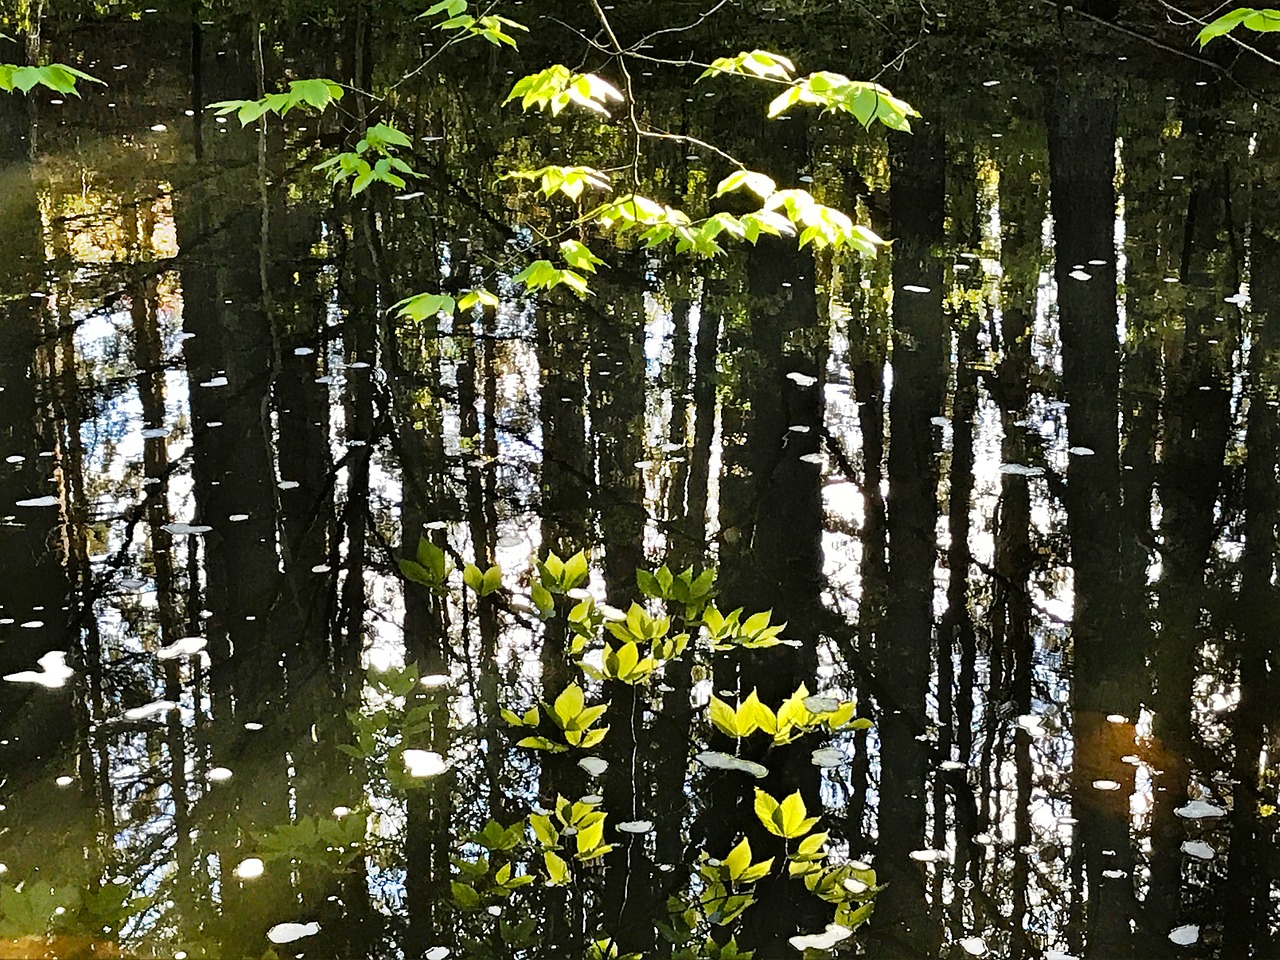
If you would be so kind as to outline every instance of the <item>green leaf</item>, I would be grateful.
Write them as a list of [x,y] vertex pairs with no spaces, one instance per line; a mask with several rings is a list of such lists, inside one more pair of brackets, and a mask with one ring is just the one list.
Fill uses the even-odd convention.
[[768,200],[776,190],[776,183],[772,178],[757,172],[746,170],[739,170],[722,180],[718,186],[716,192],[717,197],[744,187],[754,193],[762,200]]
[[447,14],[451,17],[456,16],[465,10],[467,6],[466,0],[440,0],[418,16],[419,19],[434,16],[443,12]]
[[406,298],[394,304],[391,309],[396,311],[396,316],[416,322],[422,322],[439,314],[453,315],[456,306],[454,298],[448,295],[424,293]]
[[757,816],[768,831],[783,838],[796,838],[806,835],[818,821],[817,817],[810,818],[806,816],[807,812],[801,793],[797,791],[779,803],[764,791],[757,787],[755,791],[755,811]]
[[603,263],[601,259],[597,257],[581,242],[574,240],[565,240],[560,245],[561,256],[569,266],[591,273],[596,272],[596,265]]
[[541,619],[546,620],[555,613],[555,602],[552,593],[539,583],[533,583],[531,587],[531,598]]
[[725,858],[723,862],[728,869],[731,878],[737,880],[750,865],[752,860],[752,853],[749,840],[745,837]]
[[502,585],[502,572],[499,566],[495,564],[486,570],[483,575],[481,585],[478,591],[481,597],[486,597],[500,589]]
[[483,307],[496,309],[500,303],[499,298],[494,294],[482,288],[478,288],[470,291],[457,300],[456,308],[460,311],[468,311],[478,304]]
[[566,590],[575,588],[587,579],[589,572],[589,566],[585,551],[580,551],[565,562],[563,582]]
[[572,881],[568,863],[562,858],[551,850],[546,850],[543,855],[544,863],[548,873],[548,885],[553,886],[566,885]]
[[528,820],[536,839],[542,847],[549,849],[557,847],[559,840],[559,834],[552,824],[549,816],[535,813],[529,815]]
[[712,694],[709,703],[709,715],[712,723],[727,736],[737,739],[745,735],[738,728],[735,711],[729,704]]
[[585,704],[583,690],[574,682],[568,686],[557,698],[553,706],[553,714],[562,727],[568,727],[583,711]]
[[1259,32],[1270,32],[1280,29],[1280,11],[1268,9],[1260,10],[1249,8],[1237,8],[1215,19],[1203,27],[1196,39],[1202,48],[1213,39],[1229,34],[1235,27],[1243,24],[1246,28]]
[[636,574],[637,585],[640,590],[645,596],[656,599],[665,599],[665,595],[655,575],[648,571],[641,569],[637,569]]
[[451,891],[455,902],[464,910],[472,910],[478,908],[480,904],[480,896],[474,888],[467,884],[456,881],[451,881]]

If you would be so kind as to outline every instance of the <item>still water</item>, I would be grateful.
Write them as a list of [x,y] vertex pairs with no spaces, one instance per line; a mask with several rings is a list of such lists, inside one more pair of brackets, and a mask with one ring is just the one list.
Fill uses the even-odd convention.
[[[925,114],[910,137],[811,115],[766,125],[753,90],[655,66],[635,76],[649,122],[715,142],[871,224],[894,244],[873,261],[766,240],[712,261],[606,243],[592,295],[519,295],[509,279],[574,212],[497,178],[545,162],[611,165],[629,149],[619,128],[567,115],[553,126],[498,106],[514,77],[582,51],[558,19],[591,24],[590,11],[513,7],[535,29],[516,54],[464,45],[395,86],[437,48],[439,35],[397,13],[214,15],[193,24],[187,7],[46,21],[46,53],[109,81],[78,99],[41,91],[0,104],[0,957],[604,958],[609,957],[1278,957],[1276,559],[1280,496],[1280,205],[1276,189],[1277,116],[1264,71],[1197,60],[1187,30],[1148,10],[1152,44],[1093,18],[1018,7],[990,27],[967,10],[797,15],[733,6],[659,51],[781,48],[809,68],[874,73]],[[354,80],[412,137],[412,182],[351,195],[311,169],[358,127],[355,107],[243,128],[204,107],[309,75]],[[635,167],[647,193],[697,209],[726,170],[715,156],[660,142]],[[415,292],[465,290],[483,279],[500,306],[408,323],[388,308]],[[629,38],[699,13],[654,2],[617,14]]]

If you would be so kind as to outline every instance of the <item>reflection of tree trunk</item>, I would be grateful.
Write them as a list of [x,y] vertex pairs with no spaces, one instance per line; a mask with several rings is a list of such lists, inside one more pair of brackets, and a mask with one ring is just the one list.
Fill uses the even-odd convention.
[[[1132,955],[1129,921],[1133,909],[1132,850],[1128,833],[1128,803],[1134,787],[1134,768],[1120,758],[1133,752],[1133,722],[1138,705],[1135,679],[1140,677],[1141,651],[1125,629],[1125,610],[1115,590],[1120,560],[1120,474],[1118,458],[1118,352],[1116,339],[1115,190],[1115,104],[1092,76],[1087,83],[1070,75],[1051,90],[1048,111],[1050,176],[1063,363],[1063,393],[1069,405],[1068,436],[1070,446],[1090,448],[1092,455],[1072,456],[1068,469],[1067,509],[1074,578],[1073,791],[1088,890],[1088,956],[1114,958]],[[1089,274],[1088,280],[1072,277],[1073,270]],[[1110,722],[1108,715],[1123,715],[1124,722]]]
[[877,652],[882,678],[897,702],[879,704],[877,727],[882,741],[877,870],[887,888],[877,900],[877,928],[885,956],[931,956],[936,953],[938,932],[927,916],[922,866],[909,858],[909,852],[924,846],[926,746],[918,737],[927,725],[926,701],[932,664],[934,571],[936,564],[935,528],[938,515],[935,417],[941,416],[949,338],[942,308],[943,267],[935,252],[942,244],[945,194],[945,139],[935,127],[922,126],[912,137],[892,141],[890,202],[893,226],[893,385],[890,397],[889,489],[887,519],[889,570],[888,610]]
[[[443,412],[437,398],[441,392],[441,369],[437,349],[439,329],[434,318],[406,331],[397,339],[399,376],[394,386],[400,410],[417,418],[416,429],[403,429],[397,446],[403,473],[402,538],[400,555],[414,557],[420,537],[434,538],[438,546],[445,546],[442,537],[424,528],[452,512],[446,508]],[[406,949],[412,955],[419,955],[437,943],[450,922],[447,915],[450,899],[450,826],[456,822],[453,774],[432,778],[408,794],[405,831],[406,903],[409,921]],[[404,582],[405,662],[416,664],[423,675],[449,673],[448,611],[444,602],[419,584]],[[405,743],[409,747],[449,754],[449,713],[438,689],[415,691],[406,704],[408,709],[434,702],[438,705],[422,742]],[[468,407],[474,410],[474,366],[464,362],[459,368],[459,405],[463,412],[464,434],[468,428]],[[466,276],[466,247],[458,244],[459,272]],[[376,317],[372,312],[360,320],[371,336]],[[363,382],[371,397],[372,384]]]
[[[595,315],[590,386],[590,413],[597,482],[591,489],[605,549],[603,576],[608,603],[625,611],[637,599],[636,570],[643,564],[646,515],[643,468],[637,465],[644,457],[645,370],[644,365],[645,307],[642,288],[605,284],[602,301],[609,305]],[[638,754],[637,735],[645,705],[641,688],[618,681],[605,683],[604,696],[611,704],[610,733],[600,748],[609,765],[603,785],[606,805],[620,821],[645,819],[654,815],[647,770],[655,758]],[[656,936],[652,921],[660,907],[654,883],[657,871],[646,852],[645,837],[624,835],[606,864],[602,924],[623,952],[651,952]],[[621,273],[642,276],[643,266],[637,262]]]
[[[1042,250],[1041,227],[1045,214],[1046,194],[1042,180],[1031,173],[1043,169],[1045,158],[1041,150],[1003,157],[1000,191],[1002,285],[1001,356],[994,392],[999,404],[1002,430],[1001,462],[1029,465],[1031,450],[1025,424],[1033,365],[1031,346]],[[1014,715],[1030,714],[1033,646],[1030,584],[1033,556],[1030,539],[1031,505],[1028,477],[1013,474],[1002,475],[995,536],[996,604],[993,613],[993,646],[1000,648],[1007,668],[999,697],[1013,705]],[[1030,803],[1032,775],[1030,732],[1020,727],[1014,733],[1014,765],[1016,773],[1015,856],[1011,892],[1013,900],[1011,957],[1023,957],[1030,948],[1025,931],[1031,870],[1027,846],[1031,841]]]
[[[499,453],[496,427],[497,407],[495,311],[485,307],[481,320],[472,320],[471,335],[462,341],[462,358],[457,375],[461,436],[474,438],[479,456],[471,458],[466,469],[466,514],[475,565],[483,572],[496,562],[497,512],[498,497],[495,478]],[[474,598],[474,612],[480,636],[477,682],[482,735],[491,746],[483,752],[487,779],[489,816],[501,823],[510,822],[509,803],[501,783],[502,755],[496,746],[506,730],[500,716],[500,667],[498,647],[501,626],[495,597]],[[477,390],[477,380],[482,380],[482,388]]]
[[1250,291],[1254,317],[1251,333],[1244,488],[1244,548],[1237,615],[1240,649],[1240,698],[1232,720],[1235,753],[1232,776],[1236,783],[1231,806],[1231,834],[1224,899],[1224,954],[1237,957],[1259,957],[1276,955],[1275,933],[1266,919],[1271,913],[1270,891],[1274,884],[1274,829],[1258,810],[1274,794],[1260,776],[1262,759],[1275,742],[1278,727],[1273,682],[1280,615],[1273,579],[1276,570],[1277,514],[1280,509],[1280,488],[1277,484],[1277,446],[1280,442],[1280,421],[1277,417],[1280,388],[1280,242],[1271,183],[1255,185],[1252,211]]
[[[54,482],[55,458],[39,455],[54,449],[56,441],[42,417],[40,372],[46,363],[41,343],[47,300],[30,296],[44,291],[44,245],[36,190],[24,161],[27,123],[22,97],[0,96],[0,229],[7,242],[0,264],[0,379],[4,389],[0,410],[0,449],[22,461],[0,464],[0,514],[16,518],[0,524],[0,555],[5,558],[5,575],[0,581],[0,614],[9,621],[0,649],[0,677],[22,671],[39,671],[38,658],[54,650],[66,652],[69,665],[83,668],[66,624],[69,587],[60,552],[59,506],[17,507],[16,502],[59,495]],[[55,787],[54,777],[75,772],[70,752],[76,734],[72,704],[77,679],[58,689],[0,680],[0,769],[5,777],[0,795],[8,809],[4,859],[10,870],[6,885],[33,879],[33,871],[62,867],[50,841],[65,831],[48,820],[56,812],[58,825],[77,821],[81,799],[74,790]],[[57,842],[89,843],[76,831]]]
[[[186,634],[172,535],[164,526],[172,520],[168,508],[168,437],[144,438],[143,456],[144,490],[148,503],[145,514],[150,533],[149,552],[155,578],[158,610],[159,641],[168,645]],[[158,291],[155,277],[139,262],[129,290],[133,326],[134,360],[138,372],[138,389],[144,429],[167,429],[166,418],[164,358],[157,304]],[[196,852],[191,836],[191,787],[187,765],[190,752],[180,712],[172,711],[167,715],[165,743],[168,755],[170,792],[174,823],[174,855],[185,896],[178,898],[180,912],[190,911],[200,894],[198,886],[202,872],[196,870]],[[185,700],[180,664],[175,659],[163,662],[164,698],[178,704]],[[142,215],[131,232],[136,236],[140,258],[144,255],[154,226],[152,216]],[[198,702],[199,690],[193,690],[192,702]],[[200,675],[193,666],[192,674],[195,679]]]
[[[587,455],[585,361],[589,344],[580,310],[561,311],[543,303],[537,313],[538,360],[543,373],[540,398],[542,434],[542,454],[540,483],[542,523],[540,557],[552,551],[565,560],[587,545],[590,527],[588,512],[590,468]],[[565,618],[559,615],[544,626],[542,652],[542,689],[545,697],[553,698],[575,678],[577,669],[569,659]],[[565,890],[557,888],[544,890],[547,924],[543,939],[549,953],[567,953],[580,937],[571,914],[572,903]],[[552,805],[558,793],[571,797],[582,776],[567,755],[541,757],[540,796],[544,805]]]
[[[885,420],[884,386],[890,331],[889,311],[881,292],[891,284],[891,259],[885,256],[870,260],[861,259],[850,265],[846,287],[850,292],[849,362],[854,400],[857,404],[862,472],[863,519],[859,533],[861,556],[858,580],[857,644],[864,658],[874,663],[876,656],[876,637],[885,616],[888,571],[884,488]],[[846,814],[850,836],[866,836],[870,827],[866,822],[867,798],[871,777],[871,752],[866,731],[855,734],[851,773],[852,793]],[[872,223],[877,232],[885,233],[884,224]],[[860,705],[860,714],[867,715],[866,707]]]
[[[667,563],[673,571],[692,566],[700,572],[706,561],[706,537],[709,470],[716,415],[715,378],[720,322],[718,292],[722,285],[703,280],[698,304],[690,304],[682,281],[670,281],[675,289],[673,312],[674,322],[688,326],[691,312],[696,309],[696,332],[676,333],[674,350],[689,352],[683,360],[673,361],[672,383],[673,405],[681,414],[672,416],[670,443],[682,442],[687,463],[681,466],[682,484],[669,501],[668,522],[671,527]],[[665,668],[663,679],[670,691],[664,693],[650,729],[650,752],[654,759],[653,809],[665,814],[655,818],[657,864],[681,863],[686,840],[685,792],[691,729],[695,712],[692,702],[694,652],[690,650]],[[677,869],[668,872],[664,894],[670,896],[685,882]],[[691,436],[684,433],[692,415]],[[688,398],[677,403],[678,394]]]
[[[951,413],[952,444],[948,474],[948,529],[946,609],[939,624],[937,662],[938,724],[938,756],[944,760],[953,759],[953,746],[959,746],[958,760],[969,762],[969,735],[961,735],[960,717],[966,731],[972,722],[970,705],[974,700],[973,677],[964,656],[975,644],[975,633],[969,603],[970,545],[974,479],[974,422],[978,404],[979,331],[981,324],[983,272],[970,269],[974,264],[962,258],[953,273],[953,285],[964,293],[957,306],[948,310],[947,323],[957,332],[955,382]],[[954,151],[948,162],[948,213],[951,225],[947,243],[952,256],[981,248],[979,224],[984,204],[979,189],[977,159],[971,148]],[[970,801],[966,772],[941,770],[933,782],[932,848],[944,849],[947,844],[949,793],[962,805]],[[956,816],[955,874],[964,875],[972,846],[971,833],[974,826],[967,817]],[[943,871],[934,871],[932,894],[936,903],[943,902]],[[949,906],[954,930],[963,929],[958,898]],[[957,653],[962,665],[957,678]]]
[[[821,620],[819,595],[823,582],[821,468],[816,462],[823,434],[827,332],[819,320],[813,254],[789,241],[765,237],[746,253],[748,312],[745,325],[728,327],[725,341],[738,348],[734,359],[740,384],[737,409],[725,406],[721,482],[721,609],[773,610],[774,621],[788,623],[786,634],[802,644],[735,653],[716,666],[716,690],[737,688],[742,696],[756,689],[761,700],[775,708],[803,682],[812,684],[817,664],[816,635]],[[756,891],[762,905],[747,912],[740,941],[769,955],[787,951],[786,938],[801,930],[820,929],[825,911],[804,888],[775,872]],[[801,742],[769,749],[766,737],[743,741],[743,755],[765,763],[771,774],[759,785],[778,799],[799,789],[810,810],[820,808],[819,776],[809,757],[811,747]],[[777,851],[777,839],[763,832],[751,809],[752,789],[740,779],[725,784],[711,806],[720,829],[709,831],[712,852],[722,856],[740,824],[761,856]],[[760,140],[768,145],[770,170],[795,170],[807,154],[806,127],[798,118]]]
[[[263,210],[246,198],[258,198],[261,172],[255,166],[252,133],[216,138],[192,183],[175,201],[175,223],[184,258],[181,273],[186,356],[194,446],[192,467],[196,504],[195,522],[212,527],[203,540],[208,604],[214,615],[204,622],[212,664],[210,689],[214,710],[211,738],[212,760],[235,771],[234,783],[210,791],[201,801],[205,816],[236,827],[211,831],[203,842],[212,845],[224,867],[223,914],[218,933],[228,944],[264,934],[277,904],[287,898],[288,877],[269,876],[257,881],[251,896],[228,872],[243,854],[239,830],[251,834],[289,820],[287,766],[282,746],[272,751],[243,728],[244,721],[264,721],[284,694],[280,663],[284,639],[272,629],[271,614],[279,588],[274,454],[268,420],[274,356],[270,320],[263,306]],[[198,66],[211,99],[257,95],[251,66],[233,51],[254,48],[248,30],[227,41],[227,53]]]
[[[1230,398],[1226,367],[1234,341],[1215,318],[1238,283],[1236,263],[1220,252],[1220,237],[1232,234],[1229,168],[1197,169],[1188,204],[1180,277],[1187,306],[1182,330],[1165,318],[1167,365],[1160,476],[1162,575],[1159,590],[1160,629],[1152,658],[1155,683],[1153,731],[1157,752],[1152,832],[1153,836],[1151,892],[1148,902],[1162,920],[1173,921],[1178,907],[1184,826],[1173,811],[1187,798],[1192,732],[1191,710],[1205,596],[1204,574],[1215,535],[1214,511],[1224,472],[1223,464],[1230,427]],[[1195,137],[1204,144],[1218,123],[1217,115],[1201,115]]]

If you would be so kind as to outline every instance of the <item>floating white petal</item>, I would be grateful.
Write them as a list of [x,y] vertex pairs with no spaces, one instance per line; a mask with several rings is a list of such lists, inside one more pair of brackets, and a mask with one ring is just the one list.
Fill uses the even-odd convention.
[[1116,791],[1121,789],[1121,784],[1115,781],[1106,779],[1099,779],[1092,782],[1092,788],[1103,791]]
[[50,651],[39,658],[36,663],[41,667],[41,671],[22,671],[4,676],[5,681],[19,683],[32,683],[51,689],[61,688],[74,675],[74,671],[66,665],[66,653],[62,651]]
[[212,767],[206,774],[207,779],[213,782],[221,782],[232,779],[233,773],[228,767]]
[[931,292],[931,288],[924,286],[912,284],[904,284],[901,289],[906,292],[921,294]]
[[195,656],[205,649],[208,641],[203,637],[192,636],[180,638],[169,645],[157,650],[156,655],[158,659],[164,660]]
[[947,855],[945,851],[933,849],[923,849],[912,851],[909,855],[912,859],[921,862],[934,862],[947,859]]
[[213,527],[206,525],[194,524],[190,524],[182,522],[175,522],[163,525],[162,529],[176,535],[196,535],[206,533],[211,531]]
[[826,696],[815,696],[806,697],[803,701],[804,707],[809,711],[816,714],[833,712],[839,708],[840,702],[838,698]]
[[272,943],[281,944],[293,942],[299,939],[317,934],[320,930],[319,922],[313,922],[303,924],[291,922],[280,923],[270,928],[267,933],[267,937]]
[[53,496],[44,496],[35,498],[16,501],[16,505],[20,507],[37,507],[56,506],[59,502],[57,497]]
[[654,826],[651,821],[643,820],[619,822],[617,828],[620,832],[635,834],[644,834],[652,831]]
[[263,875],[266,866],[261,858],[251,857],[242,861],[236,866],[235,871],[236,876],[242,879],[252,879],[257,878]]
[[844,761],[845,757],[841,750],[834,748],[819,748],[812,751],[811,758],[811,762],[816,766],[823,768],[828,768],[840,766]]
[[607,761],[602,758],[594,756],[587,756],[578,761],[578,765],[584,770],[593,778],[601,776],[607,769],[609,765]]
[[174,701],[166,700],[158,700],[124,711],[125,719],[136,720],[144,719],[165,714],[179,706]]
[[1216,854],[1214,848],[1207,843],[1202,841],[1184,841],[1180,848],[1183,853],[1201,860],[1209,860],[1214,858]]
[[437,946],[429,949],[424,955],[424,960],[445,960],[451,953],[450,948],[443,946]]
[[787,378],[799,386],[804,387],[812,386],[817,383],[817,378],[795,371],[786,374]]
[[1225,816],[1227,812],[1225,809],[1201,800],[1193,800],[1173,811],[1179,816],[1188,819],[1194,819],[1213,818]]
[[966,953],[972,956],[981,956],[987,953],[988,948],[984,940],[979,937],[968,937],[959,941],[959,944]]
[[1174,929],[1168,934],[1168,939],[1174,943],[1181,946],[1186,946],[1194,944],[1199,940],[1200,929],[1198,925],[1184,925]]
[[414,777],[424,778],[438,775],[448,769],[449,764],[441,754],[431,751],[416,749],[405,749],[404,754],[404,761],[407,773]]
[[735,770],[747,773],[758,778],[762,778],[768,775],[768,768],[758,763],[735,757],[725,753],[713,751],[705,751],[696,755],[695,759],[706,767],[717,769]]
[[999,470],[1000,474],[1033,477],[1043,476],[1045,472],[1044,467],[1012,463],[1000,464]]
[[823,933],[798,936],[790,938],[789,942],[797,950],[802,952],[808,949],[820,950],[830,950],[837,944],[851,936],[852,931],[844,926],[832,923],[828,925]]

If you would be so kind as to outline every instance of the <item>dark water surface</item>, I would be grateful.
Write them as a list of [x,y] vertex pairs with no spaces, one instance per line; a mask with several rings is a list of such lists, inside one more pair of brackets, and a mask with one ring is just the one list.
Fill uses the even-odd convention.
[[[875,261],[769,241],[708,261],[603,242],[593,295],[518,296],[510,278],[574,212],[497,177],[545,162],[629,165],[625,131],[569,112],[554,123],[497,106],[514,78],[561,59],[616,77],[616,68],[545,14],[593,30],[589,6],[524,3],[505,11],[535,27],[519,53],[462,44],[392,90],[441,40],[408,12],[360,2],[336,15],[276,8],[248,15],[181,10],[46,20],[45,53],[108,80],[76,100],[42,91],[0,105],[0,957],[372,957],[441,958],[734,957],[727,936],[762,960],[803,955],[790,937],[817,933],[877,892],[872,919],[837,945],[839,955],[885,957],[1277,957],[1280,694],[1276,687],[1280,415],[1280,127],[1267,76],[1224,46],[1204,62],[1162,7],[1125,7],[1117,27],[1051,6],[828,8],[801,15],[773,4],[728,5],[697,30],[652,41],[663,57],[774,47],[811,69],[867,76],[911,46],[881,79],[926,115],[909,137],[810,113],[769,125],[757,87],[633,64],[647,122],[715,142],[871,224],[894,244]],[[585,597],[625,611],[637,600],[692,636],[684,653],[638,684],[584,679],[568,614]],[[718,610],[772,611],[790,645],[717,652],[693,610],[643,597],[635,572],[715,568]],[[416,181],[352,196],[312,171],[371,110],[412,135]],[[710,725],[708,698],[778,705],[802,691],[856,704],[866,724],[735,742]],[[387,99],[242,129],[202,108],[307,75],[354,81]],[[644,192],[698,211],[728,169],[715,155],[657,142],[639,163]],[[779,799],[797,790],[828,836],[818,896],[783,865],[799,846],[760,829],[754,788]],[[575,679],[607,711],[600,743],[553,754],[515,745],[525,735],[559,736],[548,707]],[[400,571],[424,535],[456,564],[501,565],[503,588],[480,599],[457,571],[434,593]],[[411,324],[387,309],[419,291],[463,292],[480,278],[503,297],[498,309]],[[774,868],[753,887],[756,902],[735,920],[711,880],[741,836]],[[533,558],[587,553],[591,573],[544,623],[535,610]],[[700,6],[647,2],[616,11],[624,39],[697,19]],[[599,857],[554,819],[557,796],[607,813]],[[561,885],[527,817],[550,809],[569,881]],[[694,759],[709,750],[761,764],[760,777]],[[538,732],[507,721],[542,701]]]

